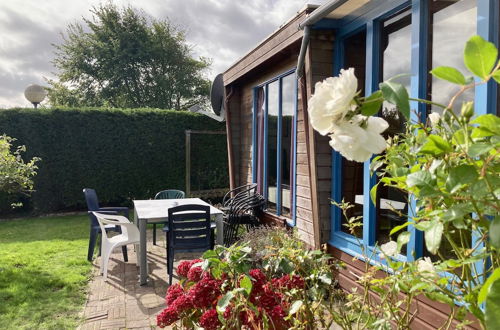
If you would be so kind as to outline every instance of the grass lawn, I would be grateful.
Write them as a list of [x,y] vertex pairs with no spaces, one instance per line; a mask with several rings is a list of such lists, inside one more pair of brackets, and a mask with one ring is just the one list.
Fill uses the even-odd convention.
[[91,266],[86,259],[87,253],[89,229],[89,221],[86,215],[62,216],[32,218],[0,222],[0,329],[73,329],[79,324],[78,314],[82,309],[85,302],[86,295],[85,291],[89,277]]

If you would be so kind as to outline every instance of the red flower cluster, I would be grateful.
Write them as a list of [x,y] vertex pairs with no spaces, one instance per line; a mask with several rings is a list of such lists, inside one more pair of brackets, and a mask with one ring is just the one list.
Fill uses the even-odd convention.
[[265,274],[259,269],[253,269],[249,271],[249,274],[252,279],[252,294],[255,295],[261,293],[263,289],[263,287],[266,283],[267,282],[267,278]]
[[[157,323],[159,327],[165,327],[185,317],[195,317],[194,321],[206,330],[218,330],[222,325],[215,306],[224,293],[221,288],[228,276],[224,273],[221,280],[214,279],[209,272],[204,272],[199,266],[191,267],[202,260],[198,259],[192,261],[185,261],[180,263],[177,269],[177,273],[188,280],[171,286],[167,291],[166,298],[167,308],[157,316]],[[263,327],[264,314],[269,319],[272,329],[285,329],[289,327],[289,322],[284,320],[290,305],[284,290],[305,289],[305,280],[297,275],[285,275],[279,278],[270,279],[259,269],[253,269],[248,272],[252,282],[252,289],[249,300],[255,307],[244,308],[236,311],[231,303],[226,309],[222,317],[228,320],[235,316],[239,318],[241,324],[251,329]],[[192,313],[193,309],[197,309],[199,313]]]
[[193,259],[195,260],[187,261],[183,261],[180,263],[179,264],[177,268],[177,274],[180,276],[185,278],[188,277],[188,273],[192,266],[193,265],[197,263],[203,261],[200,259]]
[[193,304],[189,296],[185,295],[182,295],[176,299],[170,307],[172,308],[179,314],[193,307]]
[[216,310],[214,309],[210,309],[206,311],[205,311],[201,317],[199,322],[202,327],[206,330],[214,330],[218,329],[221,325],[221,323],[218,318],[218,314]]
[[161,313],[157,315],[157,325],[161,328],[163,328],[170,325],[178,320],[179,320],[179,316],[174,309],[169,308],[165,308]]
[[263,288],[263,290],[256,300],[257,301],[257,305],[263,307],[269,314],[273,309],[274,307],[280,305],[283,299],[283,295],[280,293],[273,290],[272,286],[268,283]]
[[193,303],[194,307],[203,308],[211,306],[217,303],[217,299],[221,294],[221,290],[220,288],[222,284],[221,281],[216,280],[208,276],[205,276],[189,290],[188,294],[190,298]]
[[190,267],[192,268],[188,271],[187,276],[188,280],[192,282],[197,282],[201,280],[203,271],[201,267],[199,266],[195,267]]
[[305,282],[303,278],[297,275],[295,275],[291,276],[287,274],[280,278],[272,280],[272,284],[277,288],[286,289],[290,290],[291,289],[304,289],[305,285]]
[[165,300],[166,300],[166,305],[169,306],[180,296],[184,294],[184,291],[180,284],[176,283],[168,288]]
[[[162,328],[171,324],[179,320],[181,315],[183,312],[193,308],[193,304],[189,296],[181,292],[181,295],[176,298],[173,302],[157,316],[157,325]],[[174,289],[173,292],[177,292],[177,289]],[[168,294],[166,296],[170,298]]]

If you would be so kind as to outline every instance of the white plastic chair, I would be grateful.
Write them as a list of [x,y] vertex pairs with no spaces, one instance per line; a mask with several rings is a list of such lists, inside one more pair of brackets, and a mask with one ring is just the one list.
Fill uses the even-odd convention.
[[[136,224],[131,223],[125,216],[104,214],[96,212],[92,212],[96,217],[102,230],[101,253],[101,266],[100,270],[103,275],[105,281],[107,281],[108,262],[111,254],[114,249],[128,244],[139,244],[140,238],[140,234]],[[121,227],[121,234],[112,237],[108,237],[105,227],[105,225],[116,225]]]

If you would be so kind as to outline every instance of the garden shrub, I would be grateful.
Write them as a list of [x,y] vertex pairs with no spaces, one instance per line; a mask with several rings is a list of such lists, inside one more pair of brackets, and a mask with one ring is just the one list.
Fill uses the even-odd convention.
[[[241,241],[228,248],[218,246],[204,254],[202,259],[181,262],[176,271],[181,279],[180,283],[169,287],[166,297],[166,308],[157,317],[157,326],[164,327],[174,324],[174,328],[234,329],[289,329],[330,328],[333,318],[328,316],[338,305],[336,284],[332,277],[337,266],[329,256],[318,250],[314,251],[307,249],[302,241],[294,235],[290,235],[284,230],[273,228],[264,228],[249,234],[244,238],[248,241]],[[257,247],[263,250],[256,251]]]
[[[83,208],[84,202],[82,191],[83,187],[91,187],[97,191],[101,204],[130,205],[131,199],[148,199],[154,197],[156,192],[168,188],[185,190],[185,129],[201,130],[224,131],[224,125],[201,115],[187,112],[153,109],[71,109],[58,108],[46,109],[16,109],[0,110],[0,132],[16,137],[18,143],[27,146],[26,158],[40,157],[38,174],[34,179],[34,192],[28,205],[37,212],[44,212]],[[227,172],[226,135],[214,135],[209,137],[197,138],[192,141],[193,178],[192,182],[196,189],[224,188],[228,186],[227,175],[219,175]],[[9,208],[10,200],[0,206],[4,210]],[[214,179],[213,173],[219,173]]]

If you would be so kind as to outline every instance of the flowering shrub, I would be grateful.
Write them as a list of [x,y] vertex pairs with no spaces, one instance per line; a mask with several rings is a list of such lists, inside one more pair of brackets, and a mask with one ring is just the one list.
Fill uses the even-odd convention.
[[308,108],[311,126],[323,135],[329,135],[331,139],[330,145],[347,159],[362,162],[369,160],[372,154],[382,152],[386,146],[385,141],[381,134],[389,127],[388,123],[383,118],[365,116],[363,106],[357,107],[362,98],[357,98],[357,79],[354,74],[354,68],[346,70],[342,69],[339,77],[331,77],[315,85],[315,93],[309,101]]
[[[239,243],[229,248],[218,246],[212,251],[207,251],[201,259],[181,262],[177,268],[177,273],[181,279],[180,283],[172,285],[166,292],[166,308],[157,317],[157,326],[162,327],[169,326],[191,328],[202,327],[206,329],[238,329],[242,328],[257,329],[269,329],[310,328],[313,323],[328,329],[332,322],[332,317],[324,318],[336,305],[335,284],[332,278],[332,272],[336,267],[326,255],[320,251],[308,251],[300,240],[280,230],[259,229],[258,242]],[[267,240],[275,242],[274,246],[266,246],[266,253],[257,255],[250,246],[254,243],[258,245]]]
[[[467,42],[464,53],[464,64],[475,77],[466,77],[459,70],[449,67],[435,67],[430,73],[435,77],[457,85],[457,92],[446,105],[420,99],[410,98],[404,86],[391,79],[380,84],[380,90],[365,98],[357,96],[353,69],[343,70],[338,78],[330,78],[316,86],[317,90],[309,104],[311,123],[318,132],[331,137],[330,145],[347,159],[366,162],[373,154],[384,152],[371,160],[371,172],[378,176],[378,183],[371,191],[372,202],[376,203],[377,185],[383,185],[406,193],[409,197],[407,202],[412,208],[409,214],[392,209],[399,217],[408,217],[407,221],[391,230],[390,234],[398,237],[378,247],[381,254],[373,267],[366,263],[366,272],[358,281],[364,291],[349,293],[345,308],[331,314],[344,328],[390,327],[391,322],[401,328],[409,328],[413,318],[412,299],[419,295],[447,304],[451,310],[443,328],[451,327],[453,318],[459,320],[462,326],[469,324],[467,313],[473,314],[483,328],[497,329],[500,322],[500,176],[500,119],[491,113],[474,117],[474,105],[472,101],[456,104],[459,96],[481,84],[494,80],[500,83],[500,63],[495,46],[476,35]],[[374,117],[379,111],[384,101],[393,104],[407,120],[406,132],[397,134],[385,140],[381,134],[388,126],[383,118]],[[427,256],[414,261],[398,258],[402,247],[410,242],[411,231],[423,234]],[[441,110],[428,115],[428,122],[419,122],[420,114],[411,115],[410,101],[428,104]],[[342,202],[337,202],[347,219],[347,223],[353,233],[359,225],[360,217],[349,217],[347,210],[353,206]],[[374,276],[377,270],[385,270],[388,275],[382,278]],[[376,291],[380,296],[375,301],[368,291]],[[375,259],[364,250],[366,259]]]

